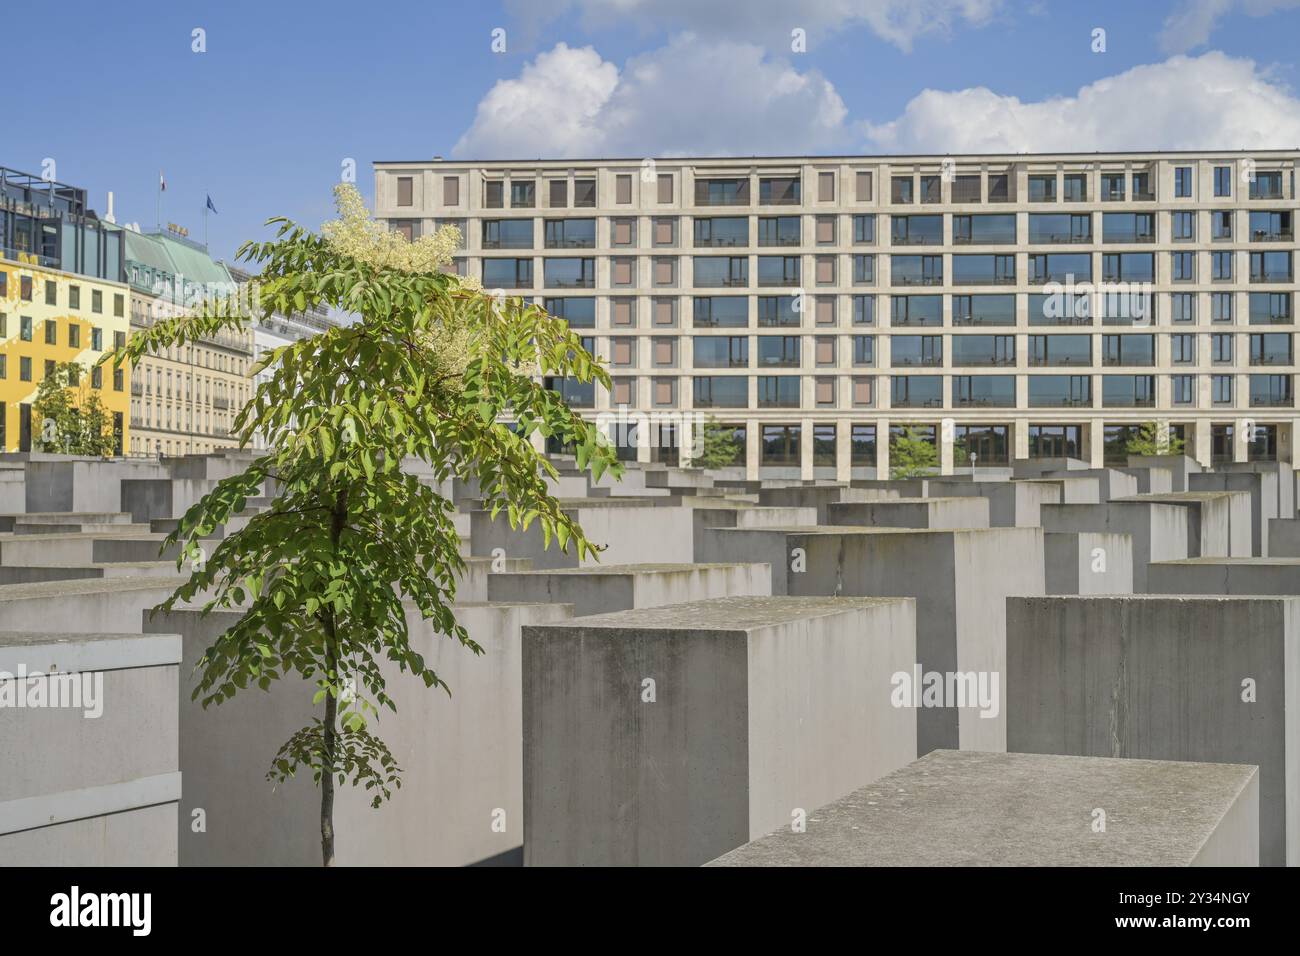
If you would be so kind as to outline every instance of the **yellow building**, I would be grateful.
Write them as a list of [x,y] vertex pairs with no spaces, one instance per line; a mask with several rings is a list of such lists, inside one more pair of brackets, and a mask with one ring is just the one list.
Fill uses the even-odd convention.
[[87,370],[88,387],[96,390],[112,421],[118,455],[129,446],[129,368],[94,367],[101,354],[125,343],[129,330],[129,287],[122,283],[73,274],[40,265],[38,256],[14,251],[15,259],[0,258],[0,451],[32,451],[41,434],[39,423],[33,424],[31,409],[41,380],[58,364],[75,360]]

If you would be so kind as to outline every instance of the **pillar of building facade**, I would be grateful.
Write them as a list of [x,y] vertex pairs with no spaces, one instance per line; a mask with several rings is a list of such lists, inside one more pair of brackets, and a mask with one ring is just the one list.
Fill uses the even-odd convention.
[[846,420],[841,420],[836,423],[836,481],[845,482],[850,481],[852,474],[852,456],[851,427],[852,423]]
[[1105,429],[1103,420],[1095,418],[1088,423],[1088,460],[1092,468],[1100,468],[1104,466],[1105,444]]
[[1207,468],[1211,466],[1212,452],[1212,438],[1211,423],[1206,420],[1196,420],[1194,427],[1195,440],[1194,445],[1195,458],[1201,466]]
[[751,481],[758,480],[761,456],[761,427],[759,422],[755,420],[746,420],[746,479]]
[[811,481],[814,477],[814,422],[810,419],[800,419],[800,479],[806,481]]

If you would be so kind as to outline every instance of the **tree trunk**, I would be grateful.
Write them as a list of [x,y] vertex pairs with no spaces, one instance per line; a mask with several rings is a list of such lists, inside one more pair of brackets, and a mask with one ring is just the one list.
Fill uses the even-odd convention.
[[325,698],[324,737],[325,750],[324,763],[321,779],[321,799],[320,820],[323,866],[328,867],[333,866],[335,857],[334,842],[333,815],[335,782],[334,775],[336,748],[335,724],[337,713],[337,698],[332,694],[327,693]]
[[[324,613],[326,675],[336,693],[326,693],[323,732],[324,750],[321,783],[321,806],[320,817],[323,867],[333,866],[335,857],[333,817],[335,781],[334,777],[337,754],[337,733],[336,726],[338,703],[337,693],[341,691],[339,675],[339,654],[336,616],[332,606]],[[343,489],[334,501],[331,529],[331,542],[336,555],[347,516],[347,490]]]

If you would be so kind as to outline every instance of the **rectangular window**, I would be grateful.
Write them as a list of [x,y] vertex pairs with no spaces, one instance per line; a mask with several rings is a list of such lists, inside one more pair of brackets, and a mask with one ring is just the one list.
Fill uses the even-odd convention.
[[856,200],[859,202],[868,202],[872,201],[873,186],[873,174],[869,171],[858,171],[855,176],[856,190]]
[[33,281],[31,276],[20,276],[20,297],[22,301],[33,301]]
[[823,202],[833,202],[835,199],[835,172],[827,171],[818,172],[818,201]]
[[57,305],[57,283],[51,280],[46,280],[44,284],[45,290],[45,304],[50,305]]
[[33,341],[33,322],[30,316],[22,316],[20,319],[20,340],[28,342]]
[[1216,166],[1214,169],[1214,197],[1232,197],[1232,170],[1230,166]]
[[460,202],[460,180],[458,176],[444,176],[442,181],[443,183],[443,202],[444,206],[458,206]]
[[80,287],[77,285],[69,285],[69,307],[73,309],[80,309],[81,305]]
[[1190,198],[1192,194],[1192,167],[1176,167],[1174,171],[1175,175],[1175,198]]
[[594,208],[597,204],[597,195],[596,180],[592,178],[574,179],[574,208]]
[[511,208],[533,208],[536,203],[536,185],[534,181],[524,181],[516,182],[512,181],[510,186]]
[[632,201],[632,177],[628,174],[620,174],[616,176],[616,204],[630,204]]
[[659,174],[657,178],[657,201],[661,204],[669,204],[673,202],[674,189],[673,188],[673,178],[671,174]]
[[1171,234],[1174,241],[1195,241],[1195,233],[1196,214],[1192,212],[1173,212],[1172,217],[1172,223]]
[[400,207],[408,207],[413,206],[413,177],[397,177],[397,205]]
[[568,181],[565,179],[551,179],[549,185],[549,206],[553,208],[563,208],[568,206]]
[[45,344],[52,345],[57,344],[57,324],[55,320],[48,318],[44,324],[44,334]]

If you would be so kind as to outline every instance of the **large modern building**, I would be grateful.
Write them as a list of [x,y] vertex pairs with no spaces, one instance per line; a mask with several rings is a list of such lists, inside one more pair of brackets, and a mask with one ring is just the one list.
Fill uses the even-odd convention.
[[33,451],[33,435],[39,440],[40,426],[32,421],[32,407],[40,382],[58,363],[79,362],[87,372],[83,387],[96,390],[111,419],[118,453],[129,444],[128,407],[129,367],[95,367],[103,353],[125,343],[128,332],[127,299],[130,291],[123,280],[124,231],[88,208],[85,190],[0,166],[0,451]]
[[[188,345],[175,345],[142,358],[131,382],[132,455],[173,455],[206,453],[239,445],[231,429],[235,415],[251,395],[253,336],[250,329],[226,330],[207,335]],[[233,294],[236,282],[222,263],[212,260],[206,248],[173,232],[143,233],[126,231],[126,265],[131,288],[131,326],[142,331],[160,319],[178,315],[202,301]]]
[[533,298],[583,332],[614,378],[611,392],[557,382],[573,403],[613,417],[623,410],[649,417],[655,436],[626,455],[673,461],[703,420],[713,418],[743,434],[748,474],[843,478],[887,470],[891,435],[912,427],[938,445],[943,468],[1010,464],[1016,459],[1069,456],[1097,463],[1124,459],[1128,436],[1142,423],[1156,421],[1184,439],[1187,451],[1204,463],[1291,457],[1295,418],[1296,150],[1283,151],[1012,155],[376,162],[376,216],[411,237],[450,223],[462,229],[464,248],[454,267],[491,288]]

